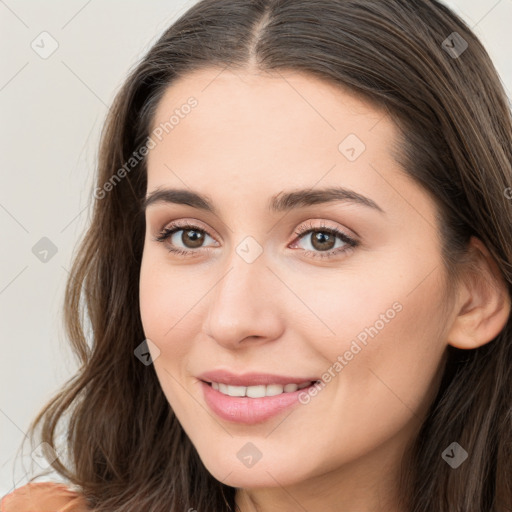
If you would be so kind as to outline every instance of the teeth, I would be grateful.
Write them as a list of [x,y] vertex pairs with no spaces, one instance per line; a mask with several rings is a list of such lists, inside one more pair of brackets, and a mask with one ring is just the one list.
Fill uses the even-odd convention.
[[247,397],[256,398],[260,398],[266,396],[266,390],[267,386],[263,385],[259,385],[255,386],[250,386],[246,387],[246,393],[245,393]]
[[261,398],[267,396],[273,396],[285,393],[294,392],[300,389],[310,386],[313,382],[306,382],[299,384],[292,383],[284,385],[276,384],[248,386],[236,386],[213,382],[211,384],[213,389],[217,390],[226,395],[234,397],[242,397],[246,396],[252,398]]
[[245,394],[246,388],[243,386],[236,386],[228,385],[227,388],[227,393],[231,396],[243,397]]

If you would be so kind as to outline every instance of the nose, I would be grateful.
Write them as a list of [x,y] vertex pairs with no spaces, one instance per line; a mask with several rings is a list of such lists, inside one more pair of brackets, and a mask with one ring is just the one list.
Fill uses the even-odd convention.
[[267,267],[267,263],[263,255],[251,263],[247,262],[234,251],[224,272],[220,274],[216,284],[209,295],[208,312],[204,327],[205,333],[225,348],[234,349],[246,347],[248,343],[263,343],[280,338],[284,327],[282,292],[283,285]]

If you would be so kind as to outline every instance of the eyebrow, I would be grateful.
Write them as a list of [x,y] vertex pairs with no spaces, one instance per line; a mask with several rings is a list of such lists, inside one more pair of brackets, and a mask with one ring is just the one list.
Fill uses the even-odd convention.
[[[352,190],[341,187],[329,187],[322,189],[302,189],[279,193],[271,198],[268,203],[268,209],[272,212],[279,213],[302,207],[335,202],[347,202],[360,205],[376,210],[385,215],[384,210],[373,200]],[[142,206],[144,212],[151,204],[160,203],[184,204],[218,215],[218,212],[210,199],[204,195],[184,189],[157,188],[145,197]]]

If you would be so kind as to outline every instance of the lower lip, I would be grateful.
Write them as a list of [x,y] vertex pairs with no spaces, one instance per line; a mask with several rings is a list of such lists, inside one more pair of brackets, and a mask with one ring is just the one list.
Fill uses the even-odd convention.
[[294,392],[285,392],[278,395],[260,398],[240,397],[232,397],[222,393],[203,381],[201,381],[205,400],[207,404],[213,412],[221,418],[228,421],[244,424],[254,424],[263,422],[276,415],[285,409],[300,403],[298,399],[300,393],[306,392],[313,385],[298,390]]

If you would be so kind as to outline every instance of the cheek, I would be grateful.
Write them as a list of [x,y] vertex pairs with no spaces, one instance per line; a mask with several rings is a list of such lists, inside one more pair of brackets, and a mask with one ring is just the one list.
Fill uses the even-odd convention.
[[205,295],[204,284],[193,276],[188,268],[173,266],[161,255],[153,251],[146,251],[142,258],[139,287],[140,315],[145,336],[158,347],[159,353],[153,365],[161,386],[169,402],[177,414],[185,415],[182,404],[190,401],[190,396],[183,391],[183,387],[188,385],[190,362],[193,357],[194,339],[200,331],[202,326],[200,300]]
[[141,266],[139,288],[139,298],[141,319],[145,334],[149,338],[159,339],[165,331],[165,329],[169,329],[170,325],[168,317],[164,312],[167,301],[171,299],[172,292],[165,288],[163,282],[158,264],[153,262],[151,257],[144,253]]
[[353,407],[350,416],[365,415],[370,411],[391,424],[394,419],[415,416],[420,417],[432,399],[437,386],[440,368],[446,344],[442,334],[445,319],[442,291],[434,279],[412,292],[413,287],[395,287],[392,293],[383,293],[376,299],[367,302],[365,315],[357,315],[357,322],[345,315],[351,329],[343,339],[337,351],[342,357],[343,392],[347,404]]
[[[399,317],[404,306],[402,294],[394,287],[388,286],[387,280],[378,277],[357,269],[344,268],[338,273],[332,272],[330,276],[325,273],[310,274],[297,279],[297,275],[287,277],[289,282],[293,283],[294,292],[300,301],[291,296],[290,303],[294,305],[287,308],[290,328],[302,335],[327,362],[334,362],[354,345],[354,342],[364,348],[374,336],[381,337],[391,323],[400,322]],[[357,346],[353,348],[354,353],[358,351]],[[353,354],[347,354],[350,359]]]
[[409,410],[421,410],[430,399],[446,346],[443,333],[446,321],[444,306],[444,287],[439,269],[432,273],[436,261],[409,257],[398,265],[381,260],[379,266],[368,267],[364,273],[346,271],[342,278],[327,280],[314,280],[315,286],[311,287],[311,280],[302,280],[295,289],[314,314],[307,313],[301,320],[298,329],[308,333],[308,340],[326,363],[317,369],[323,373],[322,379],[329,382],[326,387],[339,394],[338,399],[351,409],[350,418],[366,416],[368,411],[380,412],[384,403],[383,417],[393,417],[384,409],[395,405],[410,414]]
[[304,439],[314,439],[320,429],[327,439],[351,439],[349,444],[341,444],[334,450],[326,441],[325,452],[334,466],[341,457],[355,457],[394,436],[405,429],[416,427],[431,401],[438,384],[440,364],[445,346],[440,335],[440,326],[444,319],[441,303],[440,290],[432,282],[426,283],[412,294],[408,283],[367,295],[363,301],[355,287],[354,294],[340,294],[334,304],[325,298],[315,303],[323,319],[337,335],[309,338],[328,363],[320,369],[325,386],[307,401],[304,397],[305,409],[312,413],[302,426],[300,436]]
[[145,334],[149,338],[153,337],[161,342],[167,339],[172,339],[176,332],[182,328],[183,320],[193,313],[192,305],[197,302],[200,296],[201,286],[190,274],[179,268],[174,268],[161,256],[152,251],[144,252],[141,266],[139,288],[140,311],[141,319]]
[[188,355],[190,346],[186,341],[188,337],[183,331],[187,319],[186,314],[189,308],[184,307],[189,302],[183,299],[183,286],[179,271],[169,275],[169,265],[164,264],[151,254],[145,252],[141,265],[139,288],[140,312],[142,324],[145,336],[159,348],[158,358],[153,356],[153,367],[165,396],[175,411],[180,410],[182,388],[179,383],[183,380],[182,369],[187,366]]

